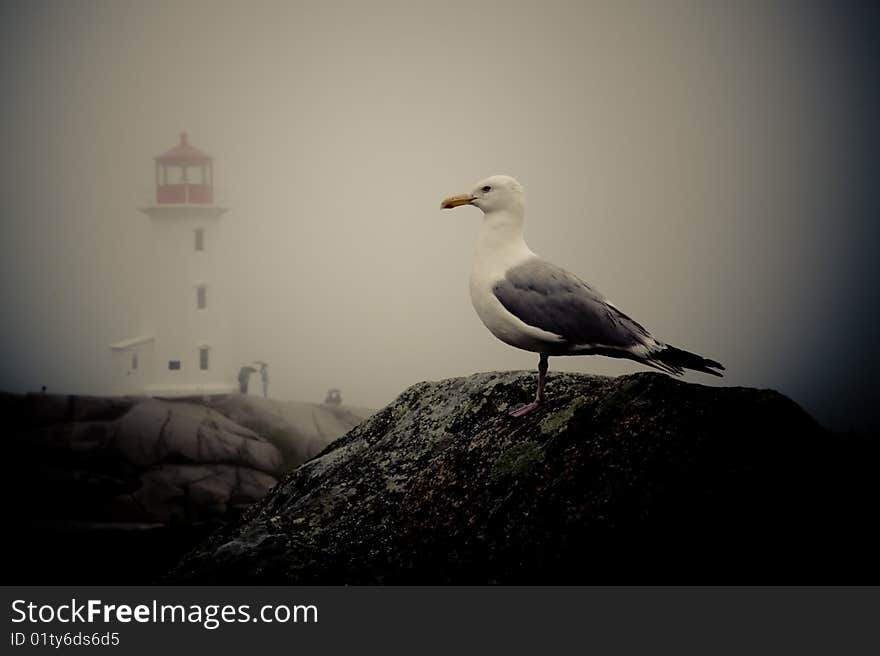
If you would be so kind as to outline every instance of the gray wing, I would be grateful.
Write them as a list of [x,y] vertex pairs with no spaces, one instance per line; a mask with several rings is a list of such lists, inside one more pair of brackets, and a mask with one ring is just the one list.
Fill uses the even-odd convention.
[[494,285],[493,292],[506,309],[527,324],[560,336],[570,345],[592,345],[614,349],[624,349],[641,344],[650,344],[654,341],[645,329],[606,301],[602,296],[583,281],[559,267],[536,257],[509,270],[504,278]]

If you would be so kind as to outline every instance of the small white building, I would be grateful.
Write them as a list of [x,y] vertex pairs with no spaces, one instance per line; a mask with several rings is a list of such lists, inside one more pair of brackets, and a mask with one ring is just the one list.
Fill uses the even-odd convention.
[[189,144],[186,133],[182,133],[177,146],[155,158],[156,184],[155,204],[139,209],[150,219],[151,247],[148,268],[143,275],[145,299],[140,328],[137,335],[110,345],[118,387],[124,393],[157,396],[187,396],[231,393],[237,389],[236,368],[232,360],[229,296],[222,281],[221,218],[227,209],[214,204],[213,177],[213,158]]

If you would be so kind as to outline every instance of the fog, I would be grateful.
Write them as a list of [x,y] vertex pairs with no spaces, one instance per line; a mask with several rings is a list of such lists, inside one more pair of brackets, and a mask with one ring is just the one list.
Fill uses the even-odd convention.
[[[837,428],[877,426],[878,295],[877,99],[876,15],[782,3],[537,3],[509,2],[246,2],[4,2],[0,9],[3,137],[0,341],[4,344],[0,390],[113,394],[109,343],[133,335],[141,296],[148,219],[137,211],[153,194],[153,157],[172,146],[184,129],[194,144],[212,155],[219,200],[231,209],[223,218],[240,359],[270,362],[274,397],[320,401],[329,387],[340,387],[347,403],[380,408],[412,383],[496,369],[534,369],[538,356],[507,347],[489,334],[471,308],[467,285],[472,245],[482,214],[474,207],[441,213],[440,200],[493,173],[517,176],[527,192],[526,238],[533,250],[585,278],[661,339],[725,363],[724,381],[689,373],[692,382],[777,388]],[[644,369],[635,364],[597,357],[551,358],[550,369],[617,375]]]

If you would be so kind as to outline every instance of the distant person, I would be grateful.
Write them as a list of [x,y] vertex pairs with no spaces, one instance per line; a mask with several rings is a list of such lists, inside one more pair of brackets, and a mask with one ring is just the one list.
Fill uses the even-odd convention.
[[41,388],[41,392],[42,394],[46,394],[47,390],[47,388],[44,384]]
[[250,366],[245,366],[240,369],[238,380],[241,394],[247,395],[250,375],[257,370]]
[[262,384],[264,397],[268,398],[268,388],[269,382],[268,367],[267,363],[262,362],[264,363],[260,363],[260,373]]

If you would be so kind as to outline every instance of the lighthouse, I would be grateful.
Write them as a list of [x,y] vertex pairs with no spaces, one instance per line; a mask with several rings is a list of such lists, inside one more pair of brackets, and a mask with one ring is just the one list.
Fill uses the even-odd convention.
[[191,144],[186,133],[182,133],[178,144],[155,158],[155,202],[139,209],[150,221],[150,247],[147,270],[143,274],[144,300],[140,330],[137,336],[114,343],[111,349],[118,389],[127,393],[167,397],[224,394],[235,390],[235,373],[231,353],[229,293],[223,279],[222,222],[226,208],[215,203],[213,158]]

